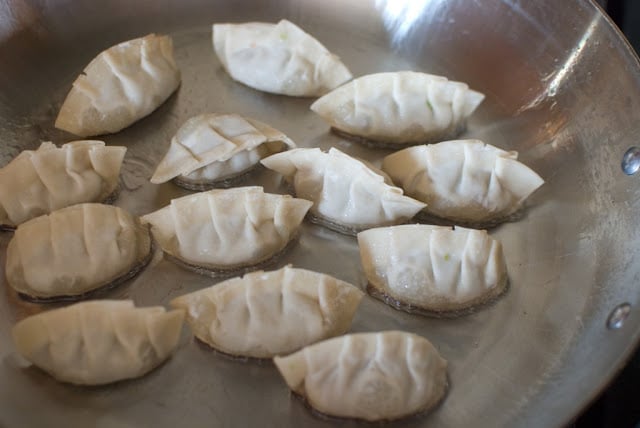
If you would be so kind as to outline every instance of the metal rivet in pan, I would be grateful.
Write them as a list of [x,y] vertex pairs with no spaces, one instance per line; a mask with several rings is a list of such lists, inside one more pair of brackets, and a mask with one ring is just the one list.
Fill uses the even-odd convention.
[[615,308],[608,317],[607,324],[608,329],[619,329],[624,326],[625,321],[629,315],[631,310],[631,305],[628,303],[622,303]]
[[640,168],[640,147],[633,146],[626,151],[623,157],[621,164],[622,169],[625,174],[630,175],[634,175]]

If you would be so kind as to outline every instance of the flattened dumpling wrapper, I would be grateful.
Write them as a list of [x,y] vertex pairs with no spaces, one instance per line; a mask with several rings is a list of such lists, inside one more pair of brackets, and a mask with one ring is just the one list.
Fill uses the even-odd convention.
[[183,124],[172,139],[168,150],[151,178],[152,183],[162,183],[179,176],[189,179],[215,181],[239,174],[258,164],[261,158],[289,148],[295,148],[295,143],[281,132],[259,121],[234,114],[203,114],[192,118]]

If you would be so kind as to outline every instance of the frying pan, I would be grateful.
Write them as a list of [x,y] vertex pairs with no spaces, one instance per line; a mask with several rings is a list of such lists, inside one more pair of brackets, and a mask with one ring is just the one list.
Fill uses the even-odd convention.
[[[399,312],[367,297],[356,314],[352,331],[400,329],[427,336],[449,362],[451,388],[445,401],[434,412],[393,423],[398,427],[521,426],[558,426],[568,423],[622,367],[640,338],[640,227],[640,185],[632,173],[639,159],[632,150],[623,163],[624,154],[640,139],[640,68],[631,48],[593,1],[437,0],[396,1],[282,0],[263,1],[183,0],[35,1],[0,1],[0,164],[4,165],[22,150],[36,147],[42,139],[62,143],[75,138],[52,127],[59,107],[77,74],[100,51],[116,43],[153,32],[172,34],[183,81],[179,91],[153,114],[122,132],[102,137],[109,144],[128,146],[117,204],[140,216],[187,192],[172,184],[152,185],[148,180],[177,128],[189,117],[206,112],[236,112],[262,120],[285,132],[302,147],[332,147],[378,163],[388,151],[372,150],[330,134],[327,125],[308,110],[312,100],[259,93],[229,79],[212,52],[210,26],[213,22],[276,21],[286,17],[310,33],[342,58],[356,76],[375,72],[410,69],[446,75],[488,95],[463,134],[520,153],[520,158],[547,181],[529,200],[524,218],[491,231],[504,245],[512,287],[497,303],[457,319],[431,319]],[[194,342],[185,331],[175,357],[143,378],[94,389],[59,384],[18,357],[10,339],[10,328],[18,319],[47,308],[20,300],[3,284],[0,293],[0,425],[8,427],[59,426],[133,427],[214,426],[328,426],[336,423],[314,416],[299,399],[292,397],[272,365],[231,361]],[[324,272],[365,287],[355,240],[305,222],[300,240],[273,268],[288,264]],[[158,253],[143,274],[105,295],[112,298],[133,298],[138,305],[166,304],[172,297],[212,284],[212,280],[177,267]],[[274,193],[287,191],[278,176],[263,169],[248,180]],[[0,267],[11,234],[0,234]]]

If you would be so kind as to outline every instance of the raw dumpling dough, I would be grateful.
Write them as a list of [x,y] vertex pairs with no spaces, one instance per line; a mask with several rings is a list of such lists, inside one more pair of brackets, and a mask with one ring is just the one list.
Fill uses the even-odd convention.
[[237,356],[259,358],[270,358],[276,355],[289,353],[323,339],[345,333],[349,328],[353,317],[363,295],[362,291],[350,284],[327,275],[287,266],[276,271],[267,272],[259,271],[225,281],[211,287],[176,298],[170,303],[173,307],[186,309],[188,321],[196,337],[220,351]]
[[6,273],[7,281],[15,290],[31,298],[42,299],[82,297],[86,293],[108,285],[121,282],[137,273],[148,261],[151,251],[151,240],[148,227],[142,226],[139,220],[120,208],[101,204],[81,204],[55,211],[51,214],[38,217],[20,225],[7,247]]
[[429,341],[418,335],[397,331],[387,331],[378,333],[360,333],[334,338],[307,347],[289,356],[274,358],[274,362],[290,389],[304,397],[313,408],[327,415],[371,421],[390,420],[408,416],[432,408],[442,399],[447,388],[447,363]]
[[226,190],[216,189],[172,200],[170,205],[142,217],[143,222],[151,223],[153,236],[165,252],[189,267],[203,268],[213,274],[218,271],[231,271],[260,264],[269,260],[285,249],[287,245],[295,236],[299,227],[312,203],[306,200],[293,198],[288,195],[280,195],[265,193],[261,187],[241,187]]
[[423,208],[425,204],[403,195],[402,189],[393,186],[391,180],[382,173],[361,161],[351,157],[334,148],[330,149],[328,154],[317,148],[313,149],[296,149],[274,155],[262,160],[263,165],[284,175],[286,179],[292,182],[297,197],[315,202],[310,212],[326,226],[344,233],[351,233],[372,227],[401,223],[411,218]]
[[85,202],[102,202],[113,196],[117,190],[120,171],[126,148],[122,147],[107,146],[101,141],[76,141],[65,144],[59,148],[49,142],[45,142],[35,151],[24,151],[7,165],[0,170],[0,225],[13,227],[30,219],[72,205]]
[[358,241],[364,273],[369,282],[368,290],[396,308],[411,311],[418,309],[433,315],[462,311],[491,300],[505,291],[507,283],[507,271],[501,243],[481,230],[424,225],[403,225],[392,227],[372,229],[358,234]]
[[226,70],[233,79],[255,89],[272,93],[294,96],[320,96],[352,78],[351,74],[338,57],[330,53],[321,43],[292,23],[286,20],[282,20],[277,24],[254,22],[239,24],[213,24],[213,43],[215,52]]
[[456,140],[425,146],[411,147],[392,154],[383,159],[382,168],[408,195],[426,203],[425,212],[433,215],[460,223],[479,225],[491,224],[504,219],[519,209],[527,197],[545,182],[544,180],[528,167],[517,161],[518,153],[505,151],[477,140]]
[[177,88],[180,82],[180,72],[173,58],[173,43],[170,37],[151,34],[144,37],[124,42],[105,50],[90,62],[74,83],[61,108],[55,123],[55,127],[83,137],[119,132],[138,120],[148,115],[163,103]]
[[100,385],[142,376],[165,361],[176,349],[184,318],[184,312],[180,310],[167,311],[162,307],[135,308],[132,301],[98,300],[79,303],[31,316],[19,322],[13,327],[12,334],[15,345],[19,353],[35,365],[60,381],[83,385]]
[[296,146],[291,139],[279,131],[259,121],[234,114],[204,114],[189,119],[178,131],[172,140],[168,151],[160,163],[151,179],[151,183],[162,183],[175,178],[178,185],[192,189],[202,190],[222,181],[231,179],[246,172],[259,164],[261,158]]
[[349,135],[392,146],[433,142],[452,137],[461,132],[466,125],[466,120],[484,99],[484,95],[469,89],[465,83],[450,81],[444,77],[416,72],[405,71],[373,74],[358,78],[342,86],[319,99],[311,105],[311,109],[318,114],[335,129]]

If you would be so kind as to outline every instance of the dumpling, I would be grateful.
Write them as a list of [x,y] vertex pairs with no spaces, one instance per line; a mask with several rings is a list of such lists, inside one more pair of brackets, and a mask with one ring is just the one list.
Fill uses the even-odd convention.
[[289,356],[274,358],[275,365],[292,391],[304,397],[313,408],[322,413],[333,416],[371,421],[392,420],[415,414],[433,408],[443,397],[447,388],[447,363],[428,340],[418,335],[399,331],[386,331],[375,333],[362,333],[347,335],[327,340],[307,347]]
[[233,79],[255,89],[271,93],[295,96],[321,96],[352,78],[351,73],[341,61],[314,38],[292,23],[286,20],[281,20],[277,24],[258,22],[253,22],[238,24],[213,24],[213,41],[214,49],[223,66]]
[[263,165],[284,175],[286,179],[292,182],[297,197],[303,198],[314,202],[311,212],[315,219],[324,225],[339,232],[351,234],[364,229],[379,226],[401,223],[411,218],[423,208],[425,204],[403,195],[402,189],[393,186],[391,180],[384,174],[361,161],[332,148],[326,153],[315,147],[314,149],[296,149],[276,154],[262,160]]
[[122,147],[107,146],[101,141],[76,141],[65,144],[59,148],[49,142],[45,142],[35,151],[24,151],[0,170],[0,225],[11,228],[32,218],[72,205],[85,202],[103,202],[115,196],[118,186],[120,171],[126,148]]
[[418,72],[404,71],[372,74],[358,78],[338,88],[317,100],[311,106],[311,110],[318,114],[336,130],[349,136],[360,137],[367,140],[392,146],[426,143],[440,141],[458,134],[466,127],[466,120],[484,99],[484,95],[468,88],[465,83],[450,81],[447,78]]
[[13,340],[19,353],[33,364],[60,381],[82,385],[100,385],[142,376],[169,358],[177,346],[185,316],[182,310],[165,311],[163,307],[136,308],[132,301],[106,300],[84,302],[34,315],[20,321],[12,329]]
[[364,274],[369,282],[368,291],[398,309],[421,312],[431,315],[457,315],[497,297],[507,289],[507,270],[501,243],[488,235],[486,231],[426,225],[404,225],[367,230],[357,235]]
[[172,140],[168,151],[160,163],[151,179],[151,183],[161,183],[174,179],[176,184],[189,189],[202,190],[216,186],[245,173],[257,166],[262,158],[295,146],[292,140],[279,131],[259,121],[234,114],[204,114],[192,118],[182,125]]
[[392,154],[383,159],[382,168],[408,195],[426,203],[425,213],[451,220],[457,224],[490,225],[504,219],[521,208],[525,199],[545,181],[528,167],[517,161],[518,153],[514,151],[508,152],[477,140],[455,140],[432,145],[411,147]]
[[86,203],[68,207],[23,223],[17,229],[7,248],[6,275],[8,284],[18,292],[31,299],[40,300],[73,299],[82,298],[85,294],[106,286],[116,285],[138,273],[151,257],[151,240],[148,227],[142,226],[139,220],[120,208],[108,205]]
[[327,275],[288,266],[278,270],[269,272],[258,271],[225,281],[216,285],[173,299],[171,306],[187,310],[187,320],[197,338],[222,352],[236,356],[258,358],[270,358],[276,355],[290,353],[310,344],[329,337],[345,333],[349,328],[353,317],[363,295],[361,290],[350,284]]
[[75,81],[61,108],[55,123],[55,127],[83,137],[112,133],[118,132],[151,113],[165,101],[177,88],[180,82],[180,72],[174,60],[172,39],[168,36],[151,35],[127,41],[114,46],[102,52],[87,65],[83,72]]
[[179,263],[196,271],[213,275],[221,272],[226,273],[249,267],[254,267],[267,262],[283,251],[294,237],[306,213],[312,204],[308,201],[294,198],[290,196],[265,193],[261,187],[242,187],[225,190],[217,189],[172,200],[170,205],[142,217],[142,221],[151,224],[152,234],[163,250]]

